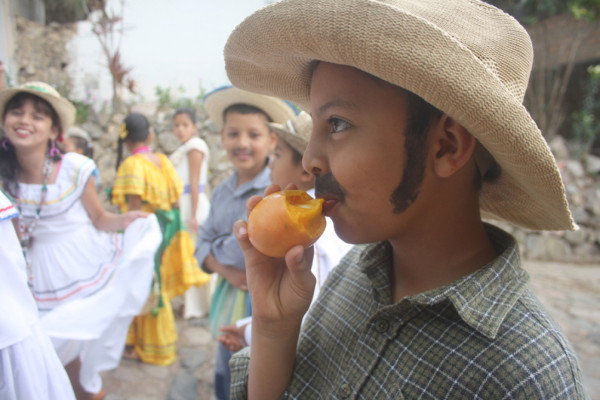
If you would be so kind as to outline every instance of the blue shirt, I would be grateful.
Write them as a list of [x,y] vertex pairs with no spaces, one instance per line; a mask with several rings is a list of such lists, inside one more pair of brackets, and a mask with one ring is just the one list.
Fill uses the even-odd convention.
[[254,195],[263,195],[265,189],[271,184],[269,167],[265,167],[254,179],[237,187],[238,176],[236,172],[217,186],[212,193],[210,211],[206,221],[200,226],[196,247],[195,256],[202,268],[208,254],[213,255],[220,263],[232,266],[238,269],[245,269],[245,264],[243,254],[233,233],[233,225],[235,221],[242,219],[247,220],[246,211],[246,201]]

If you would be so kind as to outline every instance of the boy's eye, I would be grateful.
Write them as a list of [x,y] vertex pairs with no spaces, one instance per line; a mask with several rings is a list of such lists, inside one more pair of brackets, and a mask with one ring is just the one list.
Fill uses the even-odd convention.
[[337,133],[345,130],[351,127],[350,123],[336,117],[330,117],[328,121],[330,128],[330,133]]
[[237,131],[231,131],[227,132],[227,137],[232,138],[233,138],[237,137],[238,133]]

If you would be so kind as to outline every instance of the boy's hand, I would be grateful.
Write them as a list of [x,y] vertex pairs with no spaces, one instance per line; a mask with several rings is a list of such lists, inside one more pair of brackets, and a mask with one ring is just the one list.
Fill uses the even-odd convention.
[[220,332],[221,331],[225,333],[216,339],[231,351],[234,352],[238,351],[247,345],[244,338],[242,327],[239,328],[235,325],[228,325],[220,328]]
[[197,234],[200,226],[195,217],[191,217],[188,221],[187,226],[188,231],[194,234]]
[[[254,326],[260,326],[266,328],[274,333],[283,333],[286,329],[295,331],[299,328],[302,318],[309,307],[312,299],[316,280],[311,271],[313,252],[313,247],[305,249],[301,246],[296,246],[289,250],[283,259],[266,256],[254,248],[248,239],[246,221],[240,220],[234,224],[234,232],[246,259],[246,272],[252,305]],[[261,200],[261,196],[254,196],[247,201],[247,214]],[[281,190],[279,186],[273,184],[265,191],[265,195]]]
[[243,270],[239,270],[231,266],[226,265],[221,273],[224,278],[233,286],[241,290],[248,290],[246,272]]

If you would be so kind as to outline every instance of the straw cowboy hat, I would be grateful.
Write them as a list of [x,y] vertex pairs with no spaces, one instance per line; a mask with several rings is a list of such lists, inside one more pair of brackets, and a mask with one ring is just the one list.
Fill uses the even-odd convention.
[[262,110],[270,117],[273,122],[283,123],[296,115],[296,111],[290,103],[274,97],[262,95],[242,90],[232,86],[222,86],[205,95],[203,101],[204,107],[209,117],[215,124],[219,130],[223,128],[223,112],[226,108],[235,104],[245,104],[254,106]]
[[482,217],[490,219],[504,220],[530,229],[549,230],[577,229],[569,210],[561,177],[554,158],[540,131],[522,103],[532,65],[533,53],[531,41],[526,31],[516,20],[499,9],[477,0],[430,0],[412,1],[390,0],[283,0],[259,10],[242,22],[231,34],[224,50],[227,73],[232,83],[241,88],[287,99],[308,110],[313,60],[352,66],[413,92],[458,121],[489,151],[502,168],[501,176],[494,183],[484,183],[480,195]]
[[305,151],[307,146],[312,132],[312,119],[308,113],[301,111],[297,116],[283,124],[275,123],[266,123],[270,128],[274,132],[294,149],[302,155]]
[[35,95],[47,101],[57,113],[61,124],[62,131],[59,136],[64,132],[68,131],[75,121],[76,110],[73,104],[59,94],[53,87],[46,83],[38,81],[31,81],[17,87],[10,88],[0,91],[0,112],[4,114],[6,104],[17,94],[23,92]]

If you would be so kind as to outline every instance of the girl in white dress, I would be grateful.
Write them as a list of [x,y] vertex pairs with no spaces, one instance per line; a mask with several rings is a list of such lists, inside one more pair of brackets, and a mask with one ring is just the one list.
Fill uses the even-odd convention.
[[[0,144],[0,176],[4,190],[10,197],[20,214],[15,225],[26,261],[28,283],[38,308],[42,327],[51,340],[68,374],[77,399],[98,399],[104,396],[99,371],[117,367],[124,347],[129,323],[142,307],[149,293],[153,270],[153,257],[161,239],[160,229],[155,217],[138,211],[119,215],[105,211],[100,204],[92,175],[96,168],[93,160],[75,153],[61,154],[55,143],[74,120],[75,108],[50,86],[42,82],[29,82],[20,87],[0,90],[0,110],[5,137]],[[123,234],[110,234],[103,231],[115,232],[125,230]]]
[[[195,110],[188,108],[178,108],[175,113],[173,119],[173,132],[182,144],[179,148],[174,151],[169,158],[173,165],[179,177],[184,182],[184,190],[179,200],[182,219],[194,241],[199,227],[208,216],[210,205],[208,197],[205,192],[207,183],[207,174],[209,158],[209,151],[207,143],[197,136],[197,128]],[[191,287],[184,295],[184,318],[201,317],[206,316],[210,309],[210,283],[199,287]]]
[[25,260],[11,220],[18,216],[16,209],[0,190],[0,267],[2,279],[0,279],[0,302],[4,305],[5,312],[0,313],[0,399],[7,400],[30,399],[56,399],[75,400],[74,393],[66,373],[53,347],[52,343],[40,325],[36,304],[27,285]]

